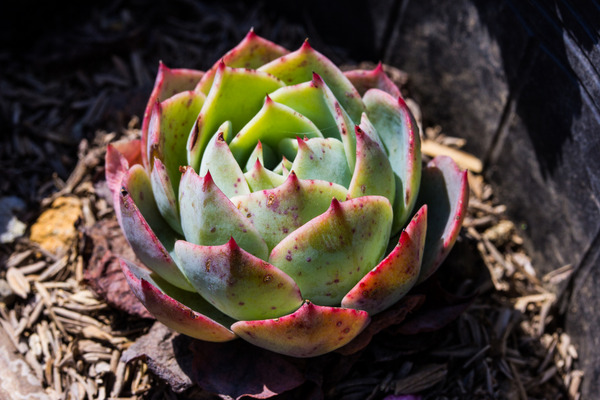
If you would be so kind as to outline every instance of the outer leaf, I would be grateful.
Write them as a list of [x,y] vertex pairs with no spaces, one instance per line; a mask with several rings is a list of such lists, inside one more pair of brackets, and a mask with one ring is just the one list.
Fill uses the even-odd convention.
[[428,163],[427,167],[423,171],[419,204],[427,204],[429,210],[429,222],[424,254],[419,283],[431,276],[447,256],[458,236],[467,210],[469,192],[467,176],[467,171],[461,171],[451,158],[444,156],[438,156]]
[[[195,70],[185,69],[170,69],[160,62],[158,71],[153,90],[151,94],[146,107],[142,124],[141,135],[142,148],[147,150],[148,134],[148,128],[153,107],[157,102],[161,102],[174,95],[181,92],[193,89],[203,76],[204,72]],[[149,160],[146,152],[142,152],[143,164],[148,168]]]
[[188,164],[197,170],[206,145],[211,137],[215,134],[219,126],[226,121],[231,121],[234,133],[240,130],[262,107],[265,95],[284,85],[280,80],[269,74],[255,70],[228,68],[222,61],[217,69],[214,82],[193,128],[187,145],[188,155]]
[[187,153],[185,147],[191,129],[204,101],[204,94],[186,91],[177,94],[160,103],[156,103],[153,109],[148,129],[148,159],[151,164],[156,157],[162,161],[166,169],[173,187],[174,194],[178,192],[180,177],[179,167],[187,165]]
[[267,244],[269,250],[276,246],[281,240],[313,218],[327,210],[332,198],[344,200],[347,192],[344,187],[329,182],[314,180],[299,180],[293,171],[282,185],[270,190],[265,190],[248,195],[231,198],[233,204],[252,224],[256,228]]
[[386,197],[390,202],[390,204],[394,204],[395,188],[395,176],[389,161],[383,149],[356,125],[356,137],[357,141],[356,160],[356,164],[348,190],[349,192],[349,197],[357,197],[369,195],[378,195]]
[[381,62],[372,70],[353,70],[344,72],[344,74],[356,88],[361,95],[364,95],[367,90],[374,88],[383,90],[396,98],[401,96],[400,90],[384,71]]
[[231,151],[239,162],[245,162],[254,147],[259,140],[264,144],[277,148],[279,141],[284,138],[294,138],[298,136],[317,137],[323,137],[317,127],[307,118],[288,107],[274,102],[267,96],[262,108],[238,133],[232,140],[230,144]]
[[154,277],[146,271],[128,261],[120,260],[121,266],[131,290],[142,303],[160,322],[177,331],[197,339],[215,342],[222,342],[236,339],[236,335],[226,327],[231,325],[234,321],[216,310],[197,294],[179,289],[169,284],[158,277]]
[[372,316],[386,309],[399,300],[415,285],[419,276],[427,228],[427,206],[423,206],[412,219],[406,229],[402,232],[398,243],[389,255],[363,278],[342,300],[342,307],[365,310]]
[[151,173],[151,180],[153,193],[159,212],[172,229],[182,235],[181,224],[179,213],[179,205],[170,178],[164,165],[160,159],[156,158],[153,162],[154,166]]
[[177,237],[160,215],[153,196],[150,181],[144,168],[139,164],[132,167],[124,177],[120,194],[121,227],[134,252],[143,263],[170,283],[183,289],[193,290],[193,288],[179,270],[170,253],[173,249],[174,243]]
[[306,301],[302,307],[292,314],[276,319],[257,321],[240,321],[233,324],[231,329],[246,341],[269,350],[295,357],[314,357],[334,350],[348,343],[362,331],[368,324],[370,319],[368,313],[357,310],[318,306]]
[[287,55],[279,58],[259,68],[260,71],[267,72],[277,77],[286,83],[286,85],[292,85],[308,81],[312,78],[313,73],[319,74],[331,89],[352,120],[358,122],[364,109],[360,96],[352,84],[335,65],[327,58],[320,53],[316,51],[305,41],[303,45],[298,50]]
[[141,162],[141,158],[140,139],[126,142],[116,142],[108,145],[105,160],[106,170],[105,174],[108,188],[111,191],[116,215],[119,222],[121,221],[119,202],[119,197],[121,189],[121,183],[130,166]]
[[322,305],[332,305],[339,304],[343,297],[359,280],[381,260],[388,242],[392,219],[392,209],[388,200],[380,196],[366,196],[340,203],[337,199],[332,199],[330,208],[324,213],[308,222],[285,238],[272,250],[269,261],[292,277],[296,282],[305,298]]
[[352,176],[351,172],[349,168],[343,144],[339,140],[331,138],[316,138],[305,140],[297,138],[298,151],[292,165],[292,169],[300,179],[317,179],[335,183],[348,188]]
[[209,172],[204,178],[199,176],[190,168],[186,168],[181,183],[179,197],[182,223],[182,227],[186,240],[192,243],[207,246],[212,246],[226,244],[232,236],[242,248],[261,259],[266,259],[268,255],[267,246],[254,226],[240,212],[215,184]]
[[208,144],[201,162],[200,169],[200,175],[205,175],[210,172],[215,183],[224,194],[228,197],[250,193],[250,189],[247,183],[244,175],[239,165],[232,154],[224,138],[231,130],[231,123],[226,121],[219,129]]
[[[288,50],[278,45],[255,34],[252,28],[243,40],[235,47],[224,55],[221,61],[228,67],[237,68],[244,68],[255,69],[290,52]],[[218,62],[205,73],[195,90],[208,94],[210,89],[220,62]]]
[[421,174],[420,138],[415,124],[408,108],[402,98],[395,99],[390,95],[378,89],[369,89],[364,96],[363,100],[367,108],[367,113],[383,143],[396,177],[396,192],[393,205],[394,211],[394,221],[392,230],[393,234],[399,231],[409,217],[417,198]]
[[248,319],[253,320],[280,317],[296,310],[302,303],[302,297],[297,286],[289,276],[275,267],[243,250],[231,239],[227,244],[220,246],[199,246],[183,241],[177,241],[175,248],[177,256],[182,268],[197,291],[219,310],[235,319]]

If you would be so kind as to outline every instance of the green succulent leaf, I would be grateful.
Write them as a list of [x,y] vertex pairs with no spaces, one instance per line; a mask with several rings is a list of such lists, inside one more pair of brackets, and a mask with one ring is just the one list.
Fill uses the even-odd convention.
[[321,133],[315,125],[310,120],[289,107],[277,103],[273,101],[267,96],[262,108],[247,125],[242,128],[232,140],[229,146],[236,159],[240,162],[245,162],[254,147],[259,140],[264,144],[277,148],[280,141],[285,138],[296,138],[297,136],[316,137],[322,137]]
[[346,294],[341,303],[342,307],[365,310],[372,316],[388,308],[402,298],[416,283],[419,276],[425,243],[427,224],[427,206],[423,206],[417,213],[401,234],[398,243],[386,258],[367,274]]
[[188,164],[197,170],[206,145],[222,123],[229,120],[232,125],[232,132],[237,132],[252,119],[261,108],[265,98],[265,94],[269,93],[284,85],[282,81],[267,73],[256,70],[241,69],[226,67],[224,63],[220,63],[216,71],[214,82],[194,125],[187,144],[187,156]]
[[257,159],[253,168],[246,173],[244,175],[249,186],[252,192],[257,192],[263,190],[271,189],[281,185],[286,179],[285,177],[263,167],[259,159]]
[[232,239],[223,246],[199,246],[183,241],[178,241],[174,247],[179,261],[184,272],[196,290],[220,311],[238,320],[275,318],[295,311],[301,305],[303,300],[297,285],[289,276],[275,267],[243,250]]
[[232,340],[238,337],[226,326],[231,326],[234,320],[221,313],[196,293],[179,289],[153,273],[149,272],[126,260],[120,260],[121,266],[130,287],[136,296],[148,310],[161,322],[170,328],[194,338],[214,342],[223,342]]
[[341,186],[330,182],[315,180],[300,180],[292,170],[284,183],[273,189],[255,192],[245,196],[232,197],[231,201],[234,205],[248,220],[257,230],[264,239],[270,251],[284,238],[304,224],[327,210],[332,198],[336,198],[342,201],[346,198],[347,190]]
[[356,128],[357,148],[357,159],[354,173],[348,189],[350,197],[354,198],[371,195],[377,195],[386,197],[390,202],[390,204],[394,204],[395,192],[395,176],[389,161],[383,149],[357,126]]
[[250,189],[243,173],[239,165],[230,150],[225,140],[231,131],[231,123],[227,121],[221,125],[221,126],[208,144],[201,162],[199,175],[203,176],[210,172],[212,178],[217,186],[228,198],[237,195],[250,194]]
[[168,173],[165,166],[160,159],[156,158],[154,161],[154,167],[151,173],[151,185],[156,204],[161,215],[171,228],[179,234],[183,235],[180,218],[178,201],[176,196]]
[[392,209],[388,200],[380,196],[367,196],[340,203],[337,199],[333,199],[328,210],[305,224],[283,239],[271,252],[269,261],[292,277],[298,285],[304,297],[320,305],[332,305],[339,304],[343,297],[359,280],[381,260],[389,239],[392,217]]
[[433,274],[449,253],[457,238],[467,211],[469,190],[466,171],[461,171],[453,160],[446,156],[438,156],[429,162],[423,172],[421,187],[418,204],[427,204],[429,211],[429,221],[422,266],[419,278],[420,283]]
[[331,138],[320,139],[319,138],[305,140],[297,139],[298,151],[291,168],[300,179],[317,179],[335,183],[345,187],[349,185],[352,175],[349,169],[347,160],[343,144],[339,140]]
[[394,210],[393,234],[399,231],[409,217],[417,198],[421,176],[420,138],[415,124],[408,108],[401,98],[396,99],[387,93],[377,89],[370,89],[365,93],[363,100],[367,108],[367,114],[380,137],[387,153],[396,178],[395,193],[393,206]]
[[149,98],[144,114],[141,132],[142,154],[142,164],[148,168],[150,160],[146,151],[148,140],[148,129],[152,111],[156,103],[159,103],[179,93],[194,89],[194,88],[204,75],[204,72],[190,69],[171,69],[167,67],[161,62],[159,62],[159,67],[153,90]]
[[119,209],[121,226],[127,239],[135,253],[142,262],[172,284],[185,290],[194,290],[186,279],[180,272],[172,257],[172,253],[177,235],[162,218],[156,205],[151,186],[150,180],[145,170],[141,165],[136,164],[126,174],[123,179],[119,200]]
[[208,94],[211,87],[220,62],[223,62],[226,66],[234,68],[240,68],[255,69],[290,52],[282,47],[257,35],[251,29],[244,39],[234,48],[225,54],[220,61],[205,73],[195,90]]
[[160,159],[164,165],[166,169],[173,187],[174,193],[178,192],[180,176],[179,167],[187,165],[187,152],[185,148],[193,124],[204,102],[204,95],[189,91],[185,91],[169,98],[160,103],[156,103],[153,109],[148,129],[148,158],[151,163],[155,159]]
[[362,332],[370,321],[369,314],[363,311],[333,307],[325,307],[306,302],[296,312],[276,319],[252,321],[240,321],[233,324],[231,328],[237,335],[249,342],[272,351],[295,357],[315,357],[332,351],[343,346],[348,343]]
[[332,90],[336,98],[340,100],[342,106],[348,113],[353,121],[359,121],[361,113],[365,110],[359,94],[351,83],[337,67],[327,58],[320,53],[314,50],[307,41],[296,51],[288,54],[258,68],[259,71],[267,72],[279,78],[288,85],[292,85],[312,80],[313,73],[319,74]]
[[203,177],[198,176],[193,169],[187,167],[182,178],[180,187],[179,198],[183,233],[187,241],[197,245],[212,246],[225,244],[233,237],[242,248],[257,257],[266,260],[268,256],[267,246],[257,230],[223,193],[215,184],[209,172]]

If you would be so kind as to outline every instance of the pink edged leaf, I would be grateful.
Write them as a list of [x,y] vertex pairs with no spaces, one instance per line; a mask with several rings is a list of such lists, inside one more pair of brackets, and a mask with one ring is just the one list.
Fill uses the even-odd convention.
[[255,256],[264,260],[268,257],[268,248],[262,237],[245,215],[240,212],[236,207],[215,184],[209,172],[202,178],[190,167],[186,168],[181,181],[179,199],[182,227],[186,240],[192,243],[205,246],[215,246],[225,244],[233,237],[238,245]]
[[398,243],[389,255],[372,270],[343,298],[341,303],[342,307],[365,310],[371,315],[379,313],[398,301],[414,286],[419,276],[427,228],[427,206],[423,206],[417,213],[402,232]]
[[295,357],[312,357],[324,354],[343,346],[353,339],[368,325],[370,319],[369,314],[363,311],[333,307],[319,306],[307,301],[295,313],[275,319],[256,321],[240,321],[233,324],[231,328],[238,336],[251,343],[269,350]]
[[161,62],[152,92],[150,96],[145,110],[142,124],[141,135],[142,148],[145,150],[142,153],[143,165],[148,166],[150,161],[146,152],[148,139],[148,128],[153,108],[157,102],[161,102],[178,93],[189,90],[193,90],[204,74],[204,72],[190,69],[171,69],[167,67]]
[[147,144],[148,160],[152,170],[154,159],[159,158],[164,165],[171,181],[174,193],[177,194],[181,175],[179,171],[180,166],[187,166],[187,155],[186,144],[192,128],[197,118],[205,98],[203,94],[199,94],[192,91],[184,91],[154,105],[148,127],[148,140]]
[[358,126],[355,126],[356,142],[356,164],[348,190],[349,197],[353,198],[370,195],[379,195],[388,198],[391,204],[394,204],[395,190],[395,176],[388,158],[382,147]]
[[238,341],[220,344],[195,341],[189,345],[189,350],[193,358],[190,367],[190,376],[203,390],[220,395],[223,398],[240,400],[249,398],[258,399],[267,399],[300,387],[306,379],[300,368],[287,357],[254,346],[244,341]]
[[234,321],[219,312],[202,298],[198,294],[183,290],[171,285],[157,276],[153,276],[147,271],[128,261],[121,259],[121,266],[131,290],[147,309],[153,315],[161,322],[168,327],[191,337],[212,342],[221,342],[233,340],[237,337],[233,332],[226,327],[231,325]]
[[135,260],[135,255],[131,247],[123,235],[115,218],[103,218],[90,227],[85,227],[83,231],[83,238],[86,250],[91,248],[91,254],[84,268],[84,281],[95,293],[98,297],[106,301],[111,307],[142,318],[152,318],[152,316],[137,299],[130,289],[122,272],[119,260],[120,256]]
[[283,184],[286,178],[264,167],[257,157],[253,167],[244,174],[246,180],[252,192],[256,192],[271,189]]
[[255,69],[290,52],[288,50],[270,41],[259,36],[251,29],[243,40],[239,44],[224,55],[222,59],[208,70],[196,87],[196,91],[200,91],[206,94],[208,93],[213,82],[219,63],[222,61],[226,66],[234,68],[242,68]]
[[231,141],[229,146],[234,156],[241,164],[245,163],[258,141],[273,148],[277,148],[280,141],[284,138],[296,138],[297,136],[316,137],[322,137],[321,133],[312,121],[289,107],[272,101],[268,95],[263,106],[258,112],[236,135]]
[[197,171],[207,143],[225,121],[230,121],[232,125],[232,132],[235,133],[239,131],[260,111],[265,99],[265,95],[285,85],[284,83],[275,77],[267,73],[254,70],[226,67],[222,61],[218,66],[213,84],[195,123],[192,129],[187,145],[188,157],[187,155],[188,164]]
[[350,184],[352,174],[349,168],[344,146],[339,140],[332,138],[321,138],[303,139],[297,138],[298,150],[292,165],[292,169],[300,179],[316,179],[334,183],[346,187]]
[[149,268],[174,285],[187,290],[193,290],[193,288],[179,270],[170,253],[173,249],[177,235],[168,225],[161,216],[155,202],[149,178],[144,168],[139,164],[133,166],[124,177],[119,195],[120,215],[121,215],[120,224],[124,234],[138,258]]
[[243,173],[238,163],[231,152],[225,138],[231,134],[231,123],[228,121],[221,125],[217,132],[209,142],[201,161],[199,174],[203,176],[210,172],[213,179],[218,188],[229,198],[235,196],[249,194],[250,189]]
[[392,217],[391,205],[386,198],[379,196],[366,196],[341,202],[334,198],[328,210],[311,220],[287,236],[272,250],[269,261],[292,277],[299,286],[304,298],[321,305],[338,305],[346,293],[369,271],[382,259],[389,239]]
[[118,219],[120,220],[120,213],[118,207],[118,201],[122,180],[130,166],[141,162],[141,153],[140,140],[135,140],[124,142],[115,142],[108,145],[105,157],[105,175],[108,188],[112,194],[113,202]]
[[371,321],[367,328],[353,340],[336,351],[345,356],[353,354],[365,348],[371,341],[374,335],[392,326],[400,324],[408,317],[410,313],[420,308],[425,301],[425,295],[413,295],[412,294],[404,297],[390,308],[372,317]]
[[418,129],[408,108],[402,98],[395,98],[380,89],[370,89],[365,93],[363,100],[367,108],[367,116],[375,128],[384,146],[387,153],[396,178],[396,191],[393,204],[394,212],[393,235],[399,231],[410,216],[416,202],[421,176],[421,166],[420,139]]
[[168,173],[167,172],[166,168],[160,159],[156,158],[154,161],[154,165],[150,177],[152,185],[152,188],[156,204],[161,215],[173,230],[182,235],[181,225],[178,202]]
[[346,198],[346,189],[339,185],[328,182],[316,180],[301,180],[297,178],[296,174],[292,171],[281,185],[269,190],[264,190],[244,196],[238,196],[231,199],[233,204],[248,220],[258,231],[267,244],[270,251],[284,238],[310,220],[328,210],[332,197],[342,201]]
[[422,265],[418,283],[422,282],[434,273],[449,253],[458,236],[467,210],[469,191],[467,177],[467,171],[461,171],[454,161],[450,158],[445,156],[438,156],[429,162],[423,173],[418,203],[428,205],[429,213],[427,235]]
[[319,74],[331,89],[343,108],[349,115],[352,121],[359,122],[361,113],[365,110],[359,94],[352,84],[337,67],[327,57],[316,51],[305,41],[303,45],[296,51],[274,60],[258,69],[261,71],[267,72],[277,77],[286,83],[286,85],[293,85],[311,80],[313,73]]
[[383,90],[396,98],[401,96],[400,90],[397,86],[388,76],[383,69],[381,62],[372,70],[362,70],[358,69],[344,72],[344,74],[356,88],[361,96],[368,90],[374,88]]
[[175,248],[179,264],[193,286],[206,300],[222,312],[238,320],[275,318],[293,312],[301,306],[303,300],[297,285],[289,276],[272,265],[241,249],[232,238],[227,244],[219,246],[201,246],[183,241],[176,241]]

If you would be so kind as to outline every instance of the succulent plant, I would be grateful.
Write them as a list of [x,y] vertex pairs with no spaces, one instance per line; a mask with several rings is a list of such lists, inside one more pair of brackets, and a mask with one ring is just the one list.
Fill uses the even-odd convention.
[[293,53],[251,32],[207,72],[185,69],[170,69],[160,63],[158,75],[144,115],[141,139],[110,144],[107,151],[107,182],[112,191],[118,222],[138,258],[148,269],[122,259],[121,264],[131,289],[153,315],[170,328],[201,340],[219,342],[241,338],[266,349],[297,357],[310,357],[330,352],[350,342],[369,324],[371,317],[394,304],[415,285],[428,278],[445,258],[456,239],[464,217],[468,194],[466,176],[450,158],[439,157],[422,167],[419,133],[399,90],[379,65],[375,69],[343,72],[306,42]]

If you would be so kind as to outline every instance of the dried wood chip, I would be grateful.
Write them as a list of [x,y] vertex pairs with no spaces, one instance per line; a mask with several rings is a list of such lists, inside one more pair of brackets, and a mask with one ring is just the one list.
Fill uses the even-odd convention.
[[6,272],[6,280],[13,292],[23,299],[27,298],[31,291],[31,287],[27,279],[19,269],[11,267]]

